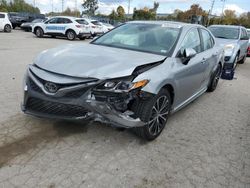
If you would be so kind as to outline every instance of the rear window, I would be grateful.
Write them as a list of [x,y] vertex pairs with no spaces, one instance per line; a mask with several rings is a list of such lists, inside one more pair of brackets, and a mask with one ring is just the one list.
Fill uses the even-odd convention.
[[79,19],[75,21],[80,24],[88,25],[88,22],[87,21],[82,19]]
[[5,18],[5,14],[0,14],[0,18]]
[[232,39],[237,39],[239,38],[239,34],[240,32],[239,28],[222,27],[217,27],[213,26],[208,28],[213,34],[216,38]]
[[95,25],[101,26],[101,23],[98,21],[91,21],[91,23],[93,23]]

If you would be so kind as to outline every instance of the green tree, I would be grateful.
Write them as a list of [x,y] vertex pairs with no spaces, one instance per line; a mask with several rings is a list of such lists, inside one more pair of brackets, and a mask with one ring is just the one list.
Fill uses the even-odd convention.
[[117,9],[117,16],[119,21],[124,21],[125,19],[125,11],[123,7],[122,6],[118,6]]
[[154,7],[151,9],[147,8],[149,7],[145,7],[142,9],[138,9],[138,11],[135,7],[134,9],[133,18],[135,20],[155,20],[156,18],[156,14],[157,10],[159,7],[159,3],[155,2],[154,3]]
[[114,20],[118,20],[118,15],[115,10],[112,10],[111,14],[109,15],[109,19]]
[[95,13],[98,8],[98,0],[85,0],[83,4],[82,5],[85,10],[84,13],[90,15],[95,15]]
[[18,0],[10,1],[9,3],[5,0],[0,0],[0,11],[9,12],[25,12],[36,13],[40,13],[40,12],[39,8],[33,6],[27,3],[23,0]]
[[237,21],[237,16],[234,10],[228,10],[228,9],[224,11],[224,15],[222,21],[223,24],[231,25],[233,24],[237,24],[238,20]]

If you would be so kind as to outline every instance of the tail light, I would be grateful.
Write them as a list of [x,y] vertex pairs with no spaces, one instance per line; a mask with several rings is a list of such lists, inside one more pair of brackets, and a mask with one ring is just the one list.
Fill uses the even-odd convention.
[[78,28],[81,28],[83,26],[79,25],[74,25]]
[[92,28],[96,28],[96,26],[91,26]]

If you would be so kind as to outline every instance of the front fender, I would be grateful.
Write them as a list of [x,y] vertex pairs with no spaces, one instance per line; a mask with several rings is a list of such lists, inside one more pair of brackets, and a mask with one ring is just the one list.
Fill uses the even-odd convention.
[[171,72],[170,73],[171,67],[172,65],[173,67],[173,62],[171,62],[171,58],[167,58],[163,63],[137,76],[134,81],[138,81],[146,79],[150,80],[150,82],[142,89],[143,91],[155,94],[158,94],[161,89],[166,85],[168,84],[172,86],[175,90],[176,86],[176,85]]

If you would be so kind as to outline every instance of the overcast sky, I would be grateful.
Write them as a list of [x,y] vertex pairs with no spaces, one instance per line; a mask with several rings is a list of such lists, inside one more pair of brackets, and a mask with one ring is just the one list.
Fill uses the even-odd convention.
[[[156,1],[160,3],[160,6],[157,13],[172,13],[176,9],[186,10],[194,3],[199,3],[202,7],[204,9],[208,11],[211,6],[211,0],[156,0]],[[122,5],[128,13],[128,0],[99,0],[99,7],[98,12],[105,14],[109,14],[112,10],[117,8],[117,6]],[[238,15],[244,12],[250,11],[250,0],[226,0],[225,9],[230,9],[235,10]],[[50,12],[52,9],[52,1],[54,6],[54,11],[62,11],[62,0],[40,0],[35,0],[37,7],[40,8],[41,12],[44,13]],[[148,7],[152,7],[155,0],[136,0],[131,0],[131,8],[130,12],[131,14],[134,7],[138,8],[142,8],[146,6]],[[64,8],[65,10],[67,7],[74,8],[77,1],[77,9],[82,10],[81,6],[82,0],[64,0]],[[220,0],[215,0],[215,4],[213,14],[219,14],[222,12],[223,2]],[[34,0],[26,0],[26,2],[33,4]]]

